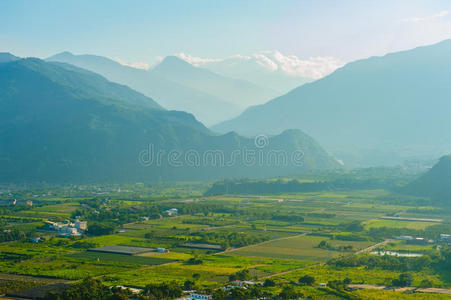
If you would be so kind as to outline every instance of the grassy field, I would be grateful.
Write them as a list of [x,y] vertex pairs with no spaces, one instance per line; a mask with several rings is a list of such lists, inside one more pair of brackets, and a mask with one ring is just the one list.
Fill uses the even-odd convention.
[[[187,280],[195,280],[198,286],[216,288],[228,282],[230,275],[245,269],[249,270],[251,280],[262,280],[268,276],[280,283],[297,282],[300,276],[309,275],[315,277],[317,283],[350,278],[353,283],[388,284],[401,273],[363,267],[343,268],[333,268],[325,263],[331,259],[344,255],[349,255],[382,241],[387,237],[370,237],[368,229],[381,227],[422,230],[436,223],[412,222],[378,219],[384,216],[396,214],[421,216],[415,206],[401,205],[389,205],[385,198],[389,193],[382,190],[368,190],[287,194],[259,196],[226,196],[200,197],[201,193],[197,194],[198,198],[167,198],[163,195],[161,200],[148,200],[129,191],[119,193],[115,187],[110,196],[112,200],[95,208],[88,208],[71,198],[60,197],[40,207],[32,207],[1,216],[6,228],[33,231],[33,235],[43,235],[48,239],[42,243],[30,243],[28,238],[19,242],[0,242],[0,251],[5,258],[0,263],[0,273],[39,276],[58,279],[78,280],[91,276],[101,278],[109,285],[126,285],[142,287],[150,283],[160,283],[174,280],[182,284]],[[115,233],[101,236],[83,236],[79,238],[52,237],[50,233],[34,233],[35,229],[45,220],[67,220],[76,209],[91,209],[85,217],[89,218],[94,210],[101,211],[108,207],[112,211],[121,209],[121,215],[131,214],[131,218],[116,227]],[[135,255],[90,252],[85,250],[109,245],[135,246],[151,248],[166,247],[171,253],[146,253]],[[181,247],[186,241],[207,243],[204,239],[211,238],[217,245],[226,243],[229,234],[235,236],[237,245],[225,244],[224,252],[193,249]],[[435,245],[417,246],[395,241],[380,248],[395,251],[430,252],[439,253]],[[448,286],[451,278],[447,279],[446,274],[435,274],[428,270],[414,273],[414,284],[418,285],[424,279],[428,279],[436,286]],[[133,207],[150,205],[155,202],[162,206],[160,215],[153,215],[154,219],[145,222]],[[359,291],[355,293],[365,299],[383,299],[391,294],[384,291]],[[175,217],[164,216],[164,209],[182,204],[189,206],[182,215]],[[316,297],[327,299],[327,293],[312,287],[297,287]],[[362,222],[363,228],[345,229],[354,222]],[[182,192],[176,187],[168,186],[166,192]],[[88,193],[82,199],[92,199],[96,194]],[[328,247],[318,248],[321,241],[328,242]],[[342,250],[343,246],[352,246],[352,250]],[[200,207],[209,207],[205,210],[195,210]],[[101,195],[99,204],[107,196]],[[44,196],[38,201],[45,201]],[[107,221],[115,223],[116,219]]]
[[256,256],[285,259],[292,259],[316,262],[323,262],[340,255],[342,252],[318,248],[318,246],[321,241],[328,241],[332,247],[337,246],[352,245],[355,250],[364,249],[372,244],[368,242],[339,241],[331,240],[327,237],[311,236],[302,236],[291,238],[278,240],[260,245],[246,247],[246,248],[231,252],[235,255],[252,256]]
[[88,252],[81,252],[69,254],[70,257],[84,260],[88,262],[90,261],[103,262],[120,262],[125,264],[148,265],[158,265],[174,261],[174,260],[166,258],[162,258],[155,256],[150,257],[148,256],[140,256],[110,253],[94,252],[86,251]]
[[[301,276],[308,275],[314,277],[317,283],[326,283],[335,280],[343,280],[347,278],[351,279],[353,283],[360,284],[366,284],[383,285],[390,284],[393,279],[398,278],[401,272],[372,269],[370,270],[362,267],[356,268],[344,268],[336,269],[326,265],[317,265],[309,267],[280,276],[277,278],[292,281],[297,281]],[[424,273],[412,273],[414,280],[414,285],[418,285],[424,279],[428,279],[437,285],[441,285],[442,282],[438,276]]]
[[372,220],[365,222],[365,226],[367,229],[372,228],[379,228],[383,227],[396,228],[404,228],[420,230],[425,229],[430,226],[436,224],[429,222],[425,222],[407,221],[393,220],[375,219],[377,220]]

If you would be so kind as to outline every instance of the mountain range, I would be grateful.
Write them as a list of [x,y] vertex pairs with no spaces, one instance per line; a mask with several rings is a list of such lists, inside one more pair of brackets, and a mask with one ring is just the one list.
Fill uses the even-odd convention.
[[[298,65],[302,63],[297,57],[289,57],[283,55],[277,51],[264,51],[261,53],[256,53],[249,56],[237,55],[222,59],[211,59],[193,58],[182,53],[177,56],[195,65],[209,70],[217,74],[231,78],[242,79],[253,83],[257,85],[269,88],[276,91],[281,95],[308,82],[314,81],[313,74],[306,74],[302,76],[295,74],[290,74],[287,65],[291,67],[297,63]],[[315,69],[307,65],[304,69]],[[323,74],[315,74],[321,78]]]
[[152,99],[123,85],[111,82],[99,74],[65,63],[47,62],[36,58],[14,59],[0,64],[0,182],[125,182],[145,180],[188,180],[239,177],[257,177],[290,175],[318,169],[338,168],[339,164],[330,156],[310,137],[299,130],[288,130],[279,135],[271,137],[262,136],[258,141],[251,138],[246,138],[232,132],[224,135],[215,135],[189,113],[178,111],[168,111]]
[[235,131],[241,134],[252,136],[258,134],[277,134],[288,128],[299,128],[314,136],[329,151],[349,165],[382,165],[396,164],[415,155],[436,156],[449,150],[451,146],[451,138],[448,133],[451,128],[451,104],[449,96],[451,92],[451,39],[438,44],[366,59],[350,63],[321,79],[301,86],[264,104],[251,107],[235,118],[213,126],[212,130],[219,132]]
[[196,67],[175,56],[168,56],[154,68],[146,70],[125,66],[108,58],[92,55],[74,55],[69,52],[63,52],[47,58],[47,61],[54,61],[68,63],[91,71],[99,74],[114,82],[126,85],[154,99],[164,107],[168,109],[186,111],[195,115],[197,119],[208,125],[222,121],[236,116],[248,106],[265,102],[278,95],[276,91],[262,87],[241,79],[233,79],[218,75],[206,69]]

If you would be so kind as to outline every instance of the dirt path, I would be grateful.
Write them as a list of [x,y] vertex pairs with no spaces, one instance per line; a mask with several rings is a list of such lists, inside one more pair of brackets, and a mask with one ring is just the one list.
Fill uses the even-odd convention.
[[224,250],[226,251],[215,253],[217,254],[221,254],[228,253],[245,249],[259,246],[267,244],[272,242],[289,239],[300,237],[307,235],[307,233],[303,233],[301,234],[295,235],[293,236],[283,237],[270,240],[255,244],[245,246],[238,248],[231,248]]
[[392,239],[388,239],[384,241],[371,246],[361,250],[354,253],[356,255],[361,254],[367,252],[369,252],[379,247],[387,244],[395,240]]
[[[270,278],[282,275],[287,274],[300,270],[308,268],[315,266],[323,265],[326,263],[318,263],[316,264],[310,265],[297,268],[277,273],[272,274],[261,278],[262,279]],[[394,241],[390,239],[389,239],[371,246],[356,252],[351,255],[357,255],[362,253],[371,251],[375,249],[380,246],[384,245],[392,241]],[[302,236],[307,234],[302,234],[304,235],[299,235]],[[293,237],[288,237],[291,238]]]
[[324,263],[316,263],[318,264],[314,264],[297,268],[281,272],[272,274],[267,276],[262,277],[259,279],[265,279],[274,277],[282,275],[287,274],[300,270],[310,268],[315,266],[324,265]]
[[411,291],[419,293],[431,293],[446,294],[451,295],[451,290],[447,289],[433,288],[428,288],[406,287],[390,287],[383,285],[358,284],[351,284],[347,286],[354,289],[375,289],[380,290],[395,291],[400,292]]

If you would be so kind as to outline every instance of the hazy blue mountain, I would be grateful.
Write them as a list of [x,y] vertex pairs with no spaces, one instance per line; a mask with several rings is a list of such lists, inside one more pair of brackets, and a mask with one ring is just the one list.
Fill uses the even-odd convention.
[[413,157],[417,154],[430,155],[449,150],[451,145],[451,137],[448,133],[451,129],[451,39],[439,44],[362,60],[350,63],[325,78],[304,85],[265,104],[249,108],[238,117],[212,127],[213,131],[224,132],[233,130],[246,135],[265,134],[276,134],[288,128],[301,128],[313,136],[330,151],[341,154],[337,158],[346,157],[345,164],[353,159],[367,164],[398,163],[407,157]]
[[[46,62],[35,58],[28,58],[0,65],[0,182],[123,182],[149,180],[187,180],[238,177],[258,177],[297,174],[314,169],[336,168],[338,164],[311,138],[298,130],[289,130],[280,135],[267,139],[256,145],[253,139],[241,137],[234,132],[220,136],[214,135],[191,115],[184,112],[164,110],[151,99],[125,86],[110,82],[98,74],[63,63]],[[289,160],[296,153],[296,163],[270,163],[284,153]],[[252,151],[266,159],[252,162],[245,156],[243,151]]]
[[47,61],[55,61],[68,63],[100,74],[109,80],[126,85],[154,99],[165,108],[173,110],[180,110],[189,112],[194,114],[198,119],[206,124],[210,124],[236,116],[240,112],[239,108],[223,99],[208,93],[188,87],[149,71],[130,67],[122,65],[117,62],[104,57],[92,55],[74,55],[69,52],[63,52],[48,58]]
[[191,65],[191,64],[175,56],[168,56],[159,64],[149,71],[167,79],[198,90],[203,91],[232,103],[236,106],[244,109],[252,105],[264,103],[277,96],[281,93],[265,87],[258,86],[246,80],[229,78],[214,73],[209,70]]
[[231,57],[229,58],[218,61],[207,62],[201,65],[202,67],[212,71],[217,74],[231,78],[242,79],[253,83],[257,85],[269,88],[276,91],[281,95],[286,93],[293,89],[298,87],[306,83],[314,81],[312,78],[301,77],[288,75],[278,68],[277,70],[270,70],[266,67],[261,65],[260,61],[253,57]]
[[4,52],[0,52],[0,63],[4,63],[14,61],[20,59],[19,57],[15,56],[10,53]]
[[426,196],[431,197],[436,200],[443,202],[451,203],[451,155],[447,155],[442,157],[437,164],[436,164],[427,172],[419,178],[405,187],[404,186],[403,191],[409,194],[420,196]]

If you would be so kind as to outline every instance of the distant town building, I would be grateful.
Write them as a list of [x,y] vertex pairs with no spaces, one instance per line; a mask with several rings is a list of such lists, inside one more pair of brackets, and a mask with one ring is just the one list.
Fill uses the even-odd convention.
[[187,296],[185,296],[179,299],[184,300],[207,300],[212,299],[212,296],[210,295],[201,294],[197,293],[191,293]]
[[15,206],[17,204],[17,200],[15,199],[13,199],[11,203],[12,206]]
[[239,280],[235,280],[231,282],[231,285],[234,287],[248,287],[254,285],[255,285],[255,283],[251,281],[243,281]]
[[176,208],[172,208],[170,209],[165,211],[169,216],[178,215],[178,209]]
[[169,253],[169,250],[165,248],[157,248],[157,252],[162,253]]
[[423,245],[427,244],[428,240],[424,238],[420,237],[416,237],[416,238],[411,239],[413,240],[408,240],[407,243],[412,244],[419,245]]
[[36,243],[42,242],[45,241],[45,238],[41,237],[34,237],[30,239],[31,242]]
[[414,239],[412,236],[398,236],[400,237],[396,237],[396,240],[406,241],[410,241]]
[[45,221],[43,230],[56,232],[60,235],[65,236],[80,236],[83,232],[87,230],[87,222],[85,221],[76,220],[74,224],[68,221],[64,222],[59,222]]
[[451,241],[451,234],[440,234],[439,241],[443,242],[446,241]]
[[75,228],[77,228],[79,230],[83,231],[87,230],[87,221],[84,221],[76,220],[74,224],[75,224]]
[[27,206],[33,206],[33,201],[29,200],[27,200],[26,203]]

